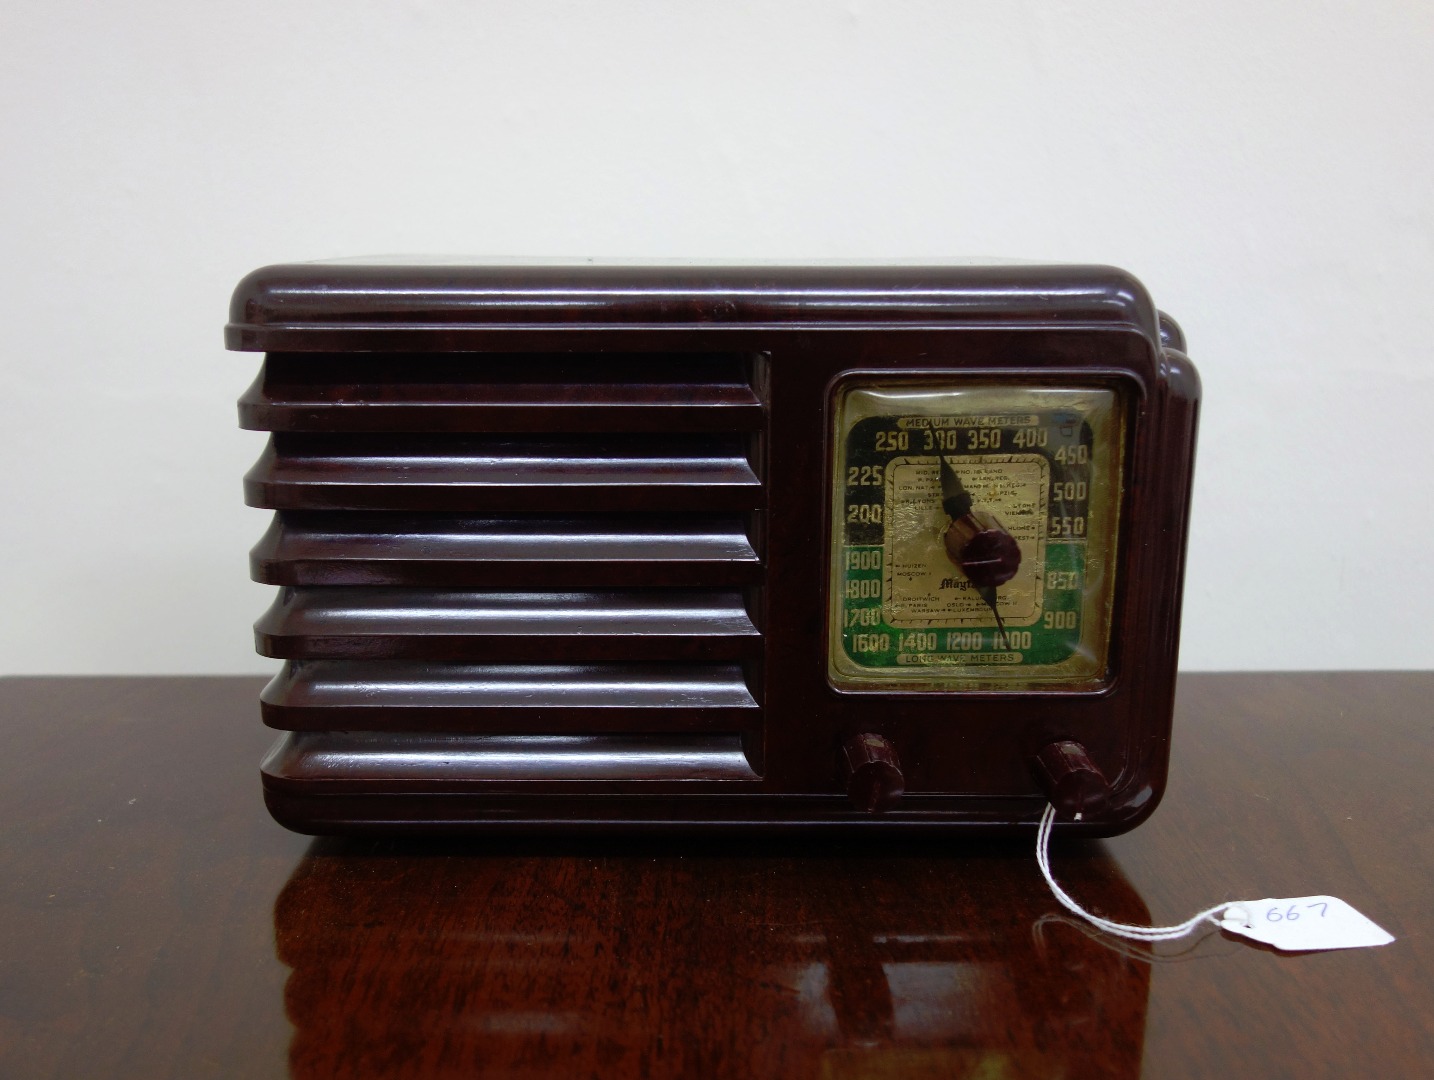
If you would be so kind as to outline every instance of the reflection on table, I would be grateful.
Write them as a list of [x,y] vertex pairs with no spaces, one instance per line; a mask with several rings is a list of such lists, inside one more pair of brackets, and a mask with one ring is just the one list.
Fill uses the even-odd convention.
[[[846,1077],[978,1076],[985,1077],[1138,1076],[1149,983],[1149,967],[1059,918],[1031,859],[1009,846],[963,847],[959,859],[916,847],[763,844],[760,854],[737,842],[642,845],[458,844],[316,841],[280,894],[273,909],[279,958],[290,967],[285,1006],[296,1029],[289,1057],[295,1077],[401,1074],[420,1068],[445,1075],[772,1075]],[[1070,884],[1090,906],[1121,920],[1147,921],[1146,908],[1098,845],[1087,845]]]

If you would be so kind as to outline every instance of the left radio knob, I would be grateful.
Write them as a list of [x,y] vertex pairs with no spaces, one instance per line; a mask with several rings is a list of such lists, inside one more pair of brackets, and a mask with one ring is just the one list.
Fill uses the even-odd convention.
[[891,809],[904,793],[904,779],[895,747],[883,736],[871,733],[863,733],[851,737],[843,743],[840,755],[848,797],[858,809],[871,813],[878,813]]

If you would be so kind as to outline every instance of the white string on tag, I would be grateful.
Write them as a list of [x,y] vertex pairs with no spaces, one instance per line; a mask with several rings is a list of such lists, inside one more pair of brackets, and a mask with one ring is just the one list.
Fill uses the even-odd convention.
[[1048,804],[1042,816],[1037,836],[1036,851],[1037,861],[1046,882],[1056,898],[1066,909],[1107,933],[1134,940],[1157,941],[1177,939],[1188,935],[1205,923],[1222,926],[1220,916],[1226,909],[1237,905],[1231,902],[1223,903],[1200,912],[1180,924],[1164,927],[1149,927],[1114,922],[1085,910],[1061,888],[1052,875],[1049,856],[1049,840],[1056,814],[1055,806]]
[[1050,866],[1049,843],[1056,812],[1053,805],[1048,804],[1041,818],[1036,845],[1037,862],[1052,893],[1067,910],[1102,931],[1115,936],[1138,941],[1155,942],[1182,938],[1208,923],[1234,935],[1270,945],[1284,952],[1302,952],[1380,946],[1393,942],[1396,938],[1345,902],[1329,895],[1262,899],[1258,901],[1229,901],[1203,910],[1180,924],[1164,927],[1148,927],[1114,922],[1086,911],[1055,882]]

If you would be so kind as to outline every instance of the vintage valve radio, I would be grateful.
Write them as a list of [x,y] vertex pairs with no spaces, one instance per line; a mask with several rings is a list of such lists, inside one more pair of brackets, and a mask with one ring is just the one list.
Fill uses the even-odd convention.
[[1034,824],[1050,799],[1076,829],[1105,835],[1135,826],[1156,806],[1166,776],[1199,383],[1178,330],[1129,274],[1103,267],[990,264],[777,267],[476,264],[403,260],[272,265],[244,278],[233,296],[228,347],[267,353],[260,376],[239,403],[242,426],[273,433],[244,485],[249,503],[276,513],[251,557],[254,578],[281,588],[255,628],[259,652],[285,662],[260,699],[264,722],[284,732],[262,765],[265,800],[279,822],[304,832],[453,831],[504,828],[1009,828]]

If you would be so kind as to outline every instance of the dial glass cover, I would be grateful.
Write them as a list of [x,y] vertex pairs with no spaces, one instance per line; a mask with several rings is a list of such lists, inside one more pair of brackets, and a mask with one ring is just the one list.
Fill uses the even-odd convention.
[[1106,680],[1124,447],[1124,408],[1114,388],[966,381],[924,373],[910,376],[852,377],[838,384],[834,400],[828,679],[841,691],[1095,689]]

